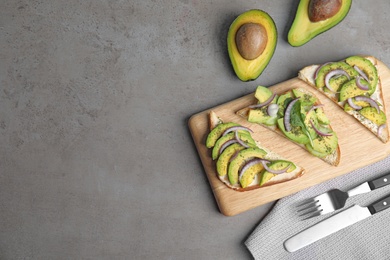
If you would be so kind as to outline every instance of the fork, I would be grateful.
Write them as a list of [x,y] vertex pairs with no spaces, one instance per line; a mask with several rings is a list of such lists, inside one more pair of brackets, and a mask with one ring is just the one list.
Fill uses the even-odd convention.
[[304,220],[329,213],[344,207],[346,202],[348,198],[356,195],[366,193],[371,191],[385,186],[390,184],[390,174],[387,174],[380,177],[370,181],[365,182],[345,192],[338,189],[333,189],[315,197],[306,200],[302,203],[297,206],[297,211],[300,217],[304,217]]

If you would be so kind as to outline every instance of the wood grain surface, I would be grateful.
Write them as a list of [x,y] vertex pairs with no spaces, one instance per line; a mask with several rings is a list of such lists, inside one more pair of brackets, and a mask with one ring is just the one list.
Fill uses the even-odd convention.
[[[312,91],[320,100],[325,105],[324,109],[326,114],[331,121],[331,125],[338,135],[341,152],[341,161],[337,167],[329,165],[320,159],[310,155],[307,151],[277,134],[259,125],[250,123],[234,112],[256,102],[253,93],[196,114],[189,119],[188,125],[208,179],[221,213],[227,216],[233,216],[266,203],[271,202],[341,175],[347,174],[354,170],[384,159],[390,154],[390,142],[384,144],[355,119],[347,114],[338,106],[327,99],[324,95],[297,78],[294,78],[270,87],[277,94],[284,92],[292,88],[301,87]],[[251,128],[254,132],[253,138],[269,149],[305,168],[305,174],[297,179],[267,187],[262,187],[255,190],[244,192],[235,191],[229,188],[218,179],[215,167],[215,163],[211,158],[211,150],[205,146],[205,140],[209,132],[208,115],[212,109],[225,122],[235,122]],[[390,69],[378,59],[378,73],[381,80],[384,98],[387,109],[387,118],[390,118],[389,110],[390,98]]]

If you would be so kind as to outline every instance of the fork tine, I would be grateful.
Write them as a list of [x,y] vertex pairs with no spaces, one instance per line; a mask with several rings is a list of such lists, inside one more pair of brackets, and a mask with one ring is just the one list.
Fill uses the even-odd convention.
[[300,213],[299,216],[302,216],[310,214],[315,212],[320,211],[321,204],[317,204],[317,203],[318,202],[314,203],[309,207],[307,207],[304,209],[298,210],[297,213]]
[[319,202],[319,200],[314,198],[311,198],[304,201],[304,202],[296,206],[297,209],[298,207],[298,212],[299,212],[312,207],[317,203]]
[[[302,220],[306,220],[314,217],[322,215],[322,209],[318,210],[315,210],[311,212],[314,214],[309,215],[309,216],[302,219]],[[299,216],[304,216],[308,214],[311,214],[309,213],[302,215]]]
[[318,204],[318,201],[306,207],[297,211],[299,217],[310,214],[311,213],[319,211],[321,206],[322,205]]

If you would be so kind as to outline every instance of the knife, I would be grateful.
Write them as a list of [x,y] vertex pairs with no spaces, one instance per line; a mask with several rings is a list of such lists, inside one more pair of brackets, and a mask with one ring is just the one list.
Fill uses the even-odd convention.
[[377,213],[390,207],[390,195],[387,196],[367,207],[362,207],[358,205],[351,206],[351,207],[321,221],[293,236],[288,239],[284,242],[284,247],[288,252],[292,252],[296,251],[321,239],[353,224],[369,217],[376,213]]

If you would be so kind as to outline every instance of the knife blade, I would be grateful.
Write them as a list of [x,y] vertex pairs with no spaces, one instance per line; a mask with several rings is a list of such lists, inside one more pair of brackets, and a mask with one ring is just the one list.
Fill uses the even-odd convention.
[[390,207],[390,195],[383,198],[367,207],[362,207],[358,205],[355,205],[348,208],[319,222],[289,238],[284,242],[284,248],[289,252],[294,252],[323,238],[371,216],[374,214],[386,209]]

